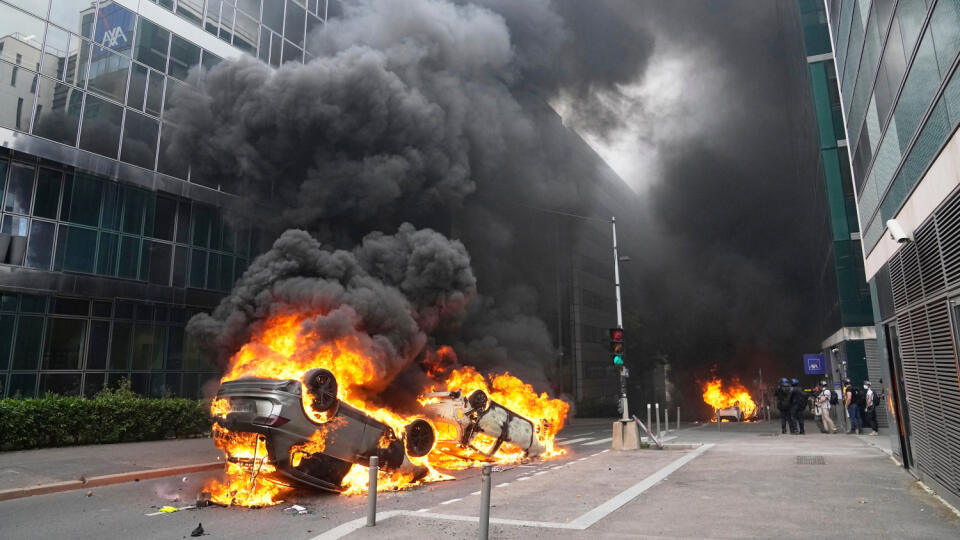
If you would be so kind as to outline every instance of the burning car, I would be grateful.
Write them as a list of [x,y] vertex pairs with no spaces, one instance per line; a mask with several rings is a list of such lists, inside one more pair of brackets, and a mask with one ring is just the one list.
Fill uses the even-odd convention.
[[[218,445],[227,453],[228,467],[240,467],[252,481],[258,477],[286,486],[304,486],[333,491],[343,491],[342,481],[354,464],[367,466],[371,456],[377,456],[381,469],[418,479],[427,474],[427,468],[413,463],[410,458],[424,457],[433,449],[436,437],[433,427],[424,419],[413,419],[400,435],[390,427],[338,398],[338,385],[333,373],[325,369],[310,369],[300,379],[276,380],[267,378],[247,377],[223,382],[218,391],[213,412],[220,433],[215,433]],[[231,440],[245,437],[242,451],[232,451]]]
[[[509,443],[522,450],[525,457],[536,457],[543,453],[546,449],[537,438],[537,431],[533,422],[490,399],[483,390],[474,390],[468,397],[459,391],[437,392],[426,394],[424,398],[434,398],[424,406],[426,415],[435,422],[454,426],[456,433],[456,440],[443,440],[438,443],[438,448],[445,452],[457,455],[469,454],[476,459],[492,458],[500,449],[504,442]],[[487,449],[476,445],[477,436],[482,434],[494,440]]]
[[744,415],[737,401],[730,407],[722,408],[717,410],[717,418],[719,422],[725,419],[730,421],[741,422],[744,420]]

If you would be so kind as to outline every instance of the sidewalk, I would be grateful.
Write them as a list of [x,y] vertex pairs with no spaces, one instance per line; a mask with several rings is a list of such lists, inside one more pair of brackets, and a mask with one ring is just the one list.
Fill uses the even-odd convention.
[[222,452],[216,448],[211,438],[200,438],[66,447],[4,452],[0,452],[0,490],[20,489],[110,475],[188,466],[194,466],[222,461]]

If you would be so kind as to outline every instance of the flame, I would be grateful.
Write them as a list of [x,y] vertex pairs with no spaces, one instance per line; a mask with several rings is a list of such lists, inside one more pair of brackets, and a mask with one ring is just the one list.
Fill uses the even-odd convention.
[[[246,377],[299,380],[308,369],[323,368],[332,372],[338,383],[338,399],[392,428],[396,434],[401,434],[409,423],[420,417],[414,414],[401,414],[367,401],[363,388],[373,386],[383,378],[373,361],[363,354],[358,338],[353,336],[325,339],[306,331],[302,323],[312,317],[310,313],[276,315],[269,319],[231,359],[221,383]],[[459,390],[466,395],[478,389],[484,390],[493,400],[536,423],[535,435],[547,450],[541,457],[561,456],[565,451],[554,446],[554,437],[563,425],[570,406],[565,402],[535,393],[530,385],[507,373],[486,378],[471,367],[456,368],[456,355],[448,346],[427,353],[424,366],[428,376],[442,381],[429,390]],[[215,442],[228,456],[227,483],[212,482],[204,488],[211,491],[214,503],[250,506],[277,504],[289,488],[276,482],[270,474],[276,470],[267,460],[266,450],[253,434],[232,433],[218,426],[214,431]],[[439,445],[425,457],[408,457],[412,463],[426,468],[428,473],[417,481],[411,476],[379,470],[377,491],[400,489],[421,483],[454,478],[437,469],[458,470],[475,465],[477,461],[442,452]],[[303,408],[310,418],[323,425],[308,441],[292,448],[290,458],[294,464],[309,454],[323,451],[338,427],[336,418],[328,422],[325,414],[313,410],[309,393],[303,392]],[[355,464],[340,483],[347,495],[365,493],[368,488],[368,468]],[[515,463],[525,458],[523,450],[505,442],[491,460],[499,463]],[[439,441],[456,439],[456,429],[443,423],[432,424],[436,428]],[[230,409],[229,401],[217,398],[211,405],[211,416],[223,417]],[[473,443],[480,449],[491,448],[495,440],[479,434]],[[259,468],[260,474],[252,475],[253,466]]]
[[[737,404],[743,413],[743,418],[748,418],[753,415],[757,407],[750,394],[744,386],[736,379],[728,385],[728,389],[723,389],[723,384],[720,379],[715,378],[703,385],[703,398],[704,402],[710,405],[716,410],[731,407]],[[711,420],[716,421],[715,417]]]

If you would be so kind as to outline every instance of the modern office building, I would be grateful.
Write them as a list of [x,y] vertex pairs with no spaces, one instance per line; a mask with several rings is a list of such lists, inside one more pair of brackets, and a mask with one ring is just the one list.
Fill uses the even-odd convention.
[[[46,392],[90,395],[125,376],[142,394],[200,396],[205,383],[217,379],[217,370],[188,340],[183,328],[194,312],[213,309],[254,257],[272,242],[271,234],[230,226],[224,210],[233,199],[229,186],[211,185],[166,151],[176,126],[166,120],[171,95],[183,86],[191,68],[204,69],[247,53],[273,66],[311,59],[304,49],[306,34],[340,12],[338,2],[321,0],[0,0],[0,397],[41,395]],[[552,331],[559,360],[549,370],[557,392],[567,392],[579,401],[616,404],[616,375],[608,367],[601,332],[615,320],[608,228],[564,222],[555,243],[553,273],[540,282],[540,314]],[[629,190],[572,131],[570,146],[583,148],[590,164],[583,177],[608,174],[601,183],[608,216]],[[583,201],[594,201],[592,182],[585,182]]]
[[[825,8],[821,0],[798,0],[803,33],[810,95],[816,126],[819,153],[817,161],[817,179],[822,185],[817,186],[822,193],[825,212],[819,225],[820,233],[827,248],[820,268],[819,305],[823,311],[821,352],[824,356],[828,379],[835,388],[840,388],[845,377],[858,384],[867,379],[880,379],[880,354],[877,346],[870,292],[864,273],[859,225],[858,221],[839,92]],[[886,417],[882,413],[877,419],[886,426]]]
[[956,0],[825,0],[852,167],[852,179],[861,229],[865,274],[871,290],[877,338],[882,345],[883,386],[889,412],[897,419],[898,430],[892,430],[893,448],[905,466],[956,505],[960,500],[960,376],[957,358],[960,318],[960,140],[955,131],[960,123],[960,74],[957,69],[960,46],[960,3]]

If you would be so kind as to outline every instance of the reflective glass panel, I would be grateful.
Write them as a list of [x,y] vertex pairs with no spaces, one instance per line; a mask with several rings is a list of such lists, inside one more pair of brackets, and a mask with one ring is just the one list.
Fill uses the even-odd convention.
[[159,126],[159,121],[132,111],[127,111],[124,127],[123,143],[121,153],[121,160],[136,165],[153,170],[156,154],[157,141]]
[[38,175],[37,188],[35,199],[33,216],[56,219],[60,197],[61,179],[61,172],[56,170],[41,168]]
[[34,219],[31,223],[30,233],[28,242],[25,265],[29,267],[45,270],[49,270],[52,255],[53,241],[55,230],[55,223],[49,222]]
[[149,282],[162,285],[168,285],[170,277],[172,250],[172,245],[159,242],[150,242],[150,259]]
[[143,110],[148,74],[149,70],[145,67],[138,64],[133,64],[130,75],[130,82],[126,100],[127,106],[139,110]]
[[46,17],[48,5],[48,0],[6,0],[7,2],[16,6],[22,9],[43,17]]
[[127,58],[100,46],[94,46],[91,58],[89,76],[88,89],[92,91],[119,102],[124,103],[127,79],[131,62]]
[[93,41],[102,47],[107,47],[116,51],[129,55],[132,45],[133,34],[136,22],[136,14],[118,4],[112,2],[102,3],[97,15]]
[[116,271],[116,265],[119,247],[117,234],[101,232],[98,249],[96,273],[109,276],[115,275]]
[[[12,314],[2,314],[0,317],[0,372],[6,371],[9,365],[13,340],[16,316]],[[0,390],[0,395],[2,395],[2,390]]]
[[0,126],[23,131],[28,131],[33,113],[34,99],[36,84],[34,77],[35,73],[20,66],[0,61]]
[[61,206],[61,219],[75,223],[93,226],[97,225],[100,214],[102,183],[99,179],[83,174],[77,174],[72,176],[68,175],[65,183],[64,200]]
[[62,237],[65,242],[63,266],[64,270],[86,273],[93,273],[94,269],[97,235],[97,231],[78,227],[67,227],[68,230],[66,235]]
[[88,94],[86,98],[86,103],[84,109],[79,148],[116,159],[119,147],[121,122],[123,111],[121,106],[114,104]]
[[[51,25],[47,27],[47,32],[44,44],[44,55],[41,73],[59,80],[63,80],[67,59],[70,55],[69,48],[70,50],[71,33]],[[77,46],[79,44],[79,38],[75,38]]]
[[164,85],[166,78],[162,73],[151,70],[149,74],[145,107],[146,112],[155,116],[160,116],[162,108]]
[[107,350],[109,334],[109,322],[105,321],[93,321],[90,326],[89,343],[86,362],[87,369],[104,369],[106,365]]
[[[20,56],[20,63],[25,66],[34,66],[40,62],[41,52],[41,42],[43,38],[45,25],[43,20],[7,6],[0,4],[0,37],[4,45],[0,51],[0,59],[7,60],[13,63],[17,63],[17,56]],[[7,79],[0,79],[0,83],[6,83]]]
[[186,40],[174,34],[172,38],[170,52],[170,59],[167,73],[172,76],[182,80],[185,80],[189,73],[189,69],[199,64],[200,58],[200,48]]
[[81,357],[86,327],[86,321],[82,319],[56,318],[49,318],[41,369],[81,369]]
[[138,269],[140,246],[140,241],[138,237],[123,236],[121,240],[117,275],[123,278],[136,279],[138,274]]
[[75,0],[53,0],[50,9],[50,21],[70,31],[81,35],[87,38],[91,38],[91,32],[93,28],[94,18],[94,9],[89,1],[82,2]]
[[277,0],[271,0],[263,4],[262,15],[262,23],[278,33],[282,33],[283,29],[284,11],[284,3]]
[[305,9],[291,0],[287,0],[286,13],[286,22],[284,30],[284,37],[298,46],[302,47],[304,43],[304,34],[306,13]]
[[129,368],[129,360],[131,348],[131,341],[133,330],[131,323],[114,323],[109,364],[110,370],[125,370]]
[[32,316],[19,316],[16,340],[14,346],[13,369],[37,369],[38,364],[43,333],[43,328],[44,318]]
[[245,15],[241,12],[237,12],[233,36],[233,44],[238,48],[251,54],[255,54],[257,46],[260,27],[256,20]]
[[6,196],[4,200],[4,211],[24,214],[29,214],[34,183],[34,168],[29,166],[14,163],[11,167],[7,187]]
[[134,54],[135,59],[150,67],[162,72],[166,72],[166,60],[170,37],[170,32],[141,17],[138,24]]
[[71,146],[76,146],[80,117],[82,108],[83,92],[69,85],[41,77],[38,92],[45,97],[52,89],[52,101],[46,106],[38,107],[34,123],[33,134],[45,138]]
[[182,159],[170,150],[170,142],[175,136],[176,127],[168,123],[164,123],[161,132],[157,171],[183,179],[187,179],[188,164]]

